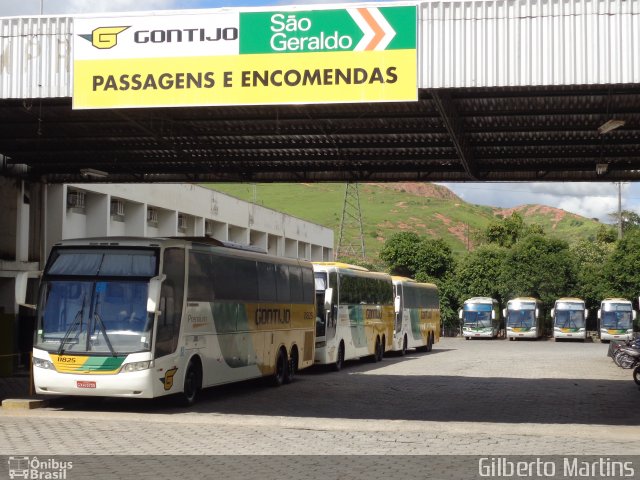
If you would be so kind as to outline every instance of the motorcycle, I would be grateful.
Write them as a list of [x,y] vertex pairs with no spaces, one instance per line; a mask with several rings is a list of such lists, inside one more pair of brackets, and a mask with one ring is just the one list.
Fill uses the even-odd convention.
[[626,369],[634,368],[636,365],[640,364],[640,349],[631,346],[619,348],[614,355],[614,362],[620,367]]

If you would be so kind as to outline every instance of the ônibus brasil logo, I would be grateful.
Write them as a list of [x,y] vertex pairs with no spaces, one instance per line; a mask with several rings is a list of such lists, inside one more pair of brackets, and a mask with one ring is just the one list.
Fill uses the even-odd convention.
[[38,459],[38,457],[18,456],[10,456],[8,460],[9,478],[13,480],[17,478],[34,479],[67,480],[67,471],[73,469],[73,462],[69,461],[61,461],[54,458]]
[[79,36],[91,42],[94,47],[100,49],[110,49],[117,45],[117,35],[131,27],[127,26],[113,26],[111,27],[99,27],[93,30],[91,34],[80,34]]

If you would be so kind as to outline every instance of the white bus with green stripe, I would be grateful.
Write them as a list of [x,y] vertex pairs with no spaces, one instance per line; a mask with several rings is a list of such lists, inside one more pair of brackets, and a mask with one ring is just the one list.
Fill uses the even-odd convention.
[[418,350],[431,351],[433,346],[440,338],[440,314],[438,290],[435,284],[421,283],[409,278],[397,276],[392,276],[396,310],[392,351],[400,352],[403,356],[408,349],[414,348]]
[[507,303],[507,307],[501,312],[504,318],[507,331],[507,338],[512,341],[521,338],[540,338],[544,333],[544,325],[542,315],[542,302],[536,298],[530,297],[519,297],[510,299]]
[[464,301],[463,308],[459,310],[459,317],[462,322],[462,329],[463,337],[467,340],[474,338],[497,338],[500,331],[500,312],[497,300],[489,297],[473,297]]
[[572,297],[565,297],[557,299],[554,303],[554,308],[551,309],[551,316],[553,320],[553,336],[555,341],[566,339],[585,341],[587,336],[586,326],[586,322],[588,314],[584,300]]
[[316,321],[315,364],[330,365],[336,370],[341,370],[345,360],[368,357],[375,361],[382,360],[384,353],[392,348],[394,317],[393,290],[391,277],[387,274],[369,271],[365,268],[337,262],[318,262],[313,264],[314,272],[318,315]]
[[602,341],[621,340],[630,340],[633,336],[633,324],[636,317],[636,312],[632,306],[632,302],[626,299],[620,298],[608,298],[601,301],[600,307],[597,313],[598,317],[598,336]]
[[297,370],[313,365],[315,316],[313,268],[310,262],[271,256],[207,238],[135,238],[123,237],[63,241],[53,247],[41,280],[33,358],[34,383],[37,394],[148,398],[179,393],[185,404],[192,404],[201,388],[269,375],[276,385],[289,382]]

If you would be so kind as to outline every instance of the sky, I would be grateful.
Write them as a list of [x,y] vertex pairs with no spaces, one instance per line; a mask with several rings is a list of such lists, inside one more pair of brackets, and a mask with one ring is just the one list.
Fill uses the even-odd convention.
[[[614,183],[568,183],[549,182],[503,183],[443,183],[465,201],[476,204],[508,208],[528,204],[541,204],[559,208],[590,218],[595,218],[607,223],[613,223],[609,214],[618,210],[618,185]],[[42,10],[45,15],[80,13],[118,12],[154,10],[231,7],[251,7],[272,5],[334,3],[350,3],[349,0],[245,0],[235,1],[213,0],[14,0],[0,0],[0,16],[27,15],[37,15]],[[636,211],[640,210],[640,183],[623,183],[622,188],[622,209]]]

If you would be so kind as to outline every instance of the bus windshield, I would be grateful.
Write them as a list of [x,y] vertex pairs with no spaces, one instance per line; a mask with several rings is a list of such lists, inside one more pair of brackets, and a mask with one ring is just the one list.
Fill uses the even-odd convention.
[[555,326],[562,328],[584,328],[585,326],[584,310],[580,309],[581,310],[556,310],[555,315]]
[[132,353],[150,350],[153,315],[147,313],[148,282],[112,280],[100,281],[66,279],[44,281],[41,290],[38,313],[38,323],[35,347],[60,354],[67,353],[106,353],[112,355]]
[[471,326],[477,328],[491,328],[492,324],[491,311],[464,311],[463,316],[464,326]]
[[507,320],[507,326],[511,327],[524,328],[532,328],[535,324],[535,310],[509,310]]
[[630,310],[626,311],[620,311],[602,311],[602,327],[609,329],[630,329],[632,324],[632,315]]

